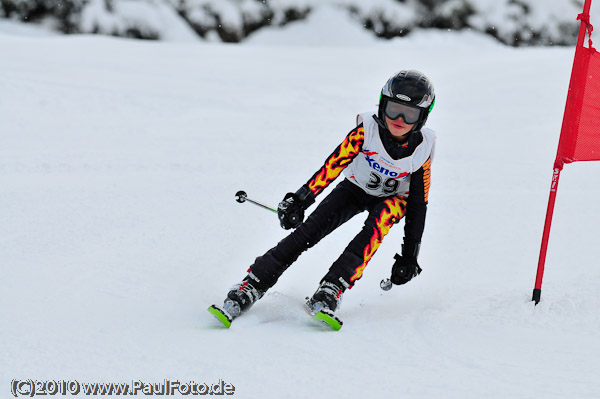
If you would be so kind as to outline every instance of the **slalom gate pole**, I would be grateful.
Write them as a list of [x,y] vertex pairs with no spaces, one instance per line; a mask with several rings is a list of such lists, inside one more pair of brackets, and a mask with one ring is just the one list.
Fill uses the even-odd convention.
[[[579,30],[577,46],[583,46],[584,41],[588,25],[589,20],[586,21],[587,18],[589,18],[589,13],[591,6],[591,0],[585,0],[583,11],[578,17],[581,21],[580,24],[580,30]],[[584,17],[585,18],[581,18],[581,20],[580,17]]]
[[547,210],[544,228],[536,278],[532,301],[535,301],[535,306],[540,302],[541,294],[541,289],[545,264],[547,250],[551,225],[556,197],[558,184],[562,167],[562,162],[557,161],[555,164],[549,197]]
[[[554,168],[549,198],[546,216],[538,265],[536,279],[532,299],[536,305],[540,302],[541,296],[541,289],[544,271],[550,231],[560,174],[564,165],[565,159],[560,156],[561,152],[561,145],[563,142],[563,133],[561,130],[561,140],[559,140],[559,147],[557,151],[557,156],[554,164]],[[580,26],[577,44],[577,48],[583,46],[586,34],[588,30],[589,16],[589,12],[591,5],[591,0],[585,0],[583,11],[577,18],[580,22]],[[575,69],[575,63],[573,66],[569,87],[569,94],[567,97],[567,106],[568,106],[572,89],[574,84]]]

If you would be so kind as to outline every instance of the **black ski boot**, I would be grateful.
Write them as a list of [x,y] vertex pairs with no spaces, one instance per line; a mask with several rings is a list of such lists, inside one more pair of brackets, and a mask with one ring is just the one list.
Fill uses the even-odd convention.
[[311,298],[307,298],[306,305],[310,314],[314,316],[323,309],[333,312],[339,308],[344,290],[343,286],[329,281],[322,281],[318,288]]
[[265,294],[266,290],[258,288],[259,284],[258,279],[251,274],[249,274],[239,283],[233,286],[227,295],[222,308],[212,304],[207,310],[212,314],[227,327],[229,328],[233,320],[247,310]]
[[234,318],[238,316],[243,312],[247,310],[257,301],[263,296],[265,292],[255,287],[251,278],[247,276],[241,283],[237,284],[229,291],[224,304],[225,309],[229,311]]
[[347,287],[343,284],[341,278],[339,283],[334,282],[329,279],[324,279],[321,282],[319,287],[311,298],[307,298],[306,305],[308,312],[312,315],[314,319],[325,324],[330,328],[337,331],[337,330],[341,329],[343,322],[334,313],[339,307],[341,303],[343,292]]

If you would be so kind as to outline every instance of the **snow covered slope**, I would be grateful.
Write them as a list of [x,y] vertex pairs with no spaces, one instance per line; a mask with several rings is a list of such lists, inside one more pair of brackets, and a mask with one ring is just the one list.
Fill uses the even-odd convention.
[[[508,49],[476,36],[423,33],[410,39],[355,47],[266,46],[257,41],[244,46],[152,43],[83,36],[42,38],[0,35],[0,270],[0,396],[8,398],[12,379],[40,379],[115,382],[179,380],[213,383],[222,379],[234,385],[236,398],[373,397],[408,398],[599,398],[600,271],[596,254],[597,238],[600,165],[592,163],[568,165],[562,175],[541,303],[536,307],[530,302],[550,180],[573,55],[573,49]],[[300,258],[265,297],[229,330],[222,330],[205,310],[211,303],[221,301],[230,286],[241,279],[251,262],[285,235],[272,213],[234,201],[234,192],[244,188],[250,196],[273,205],[305,182],[353,126],[355,113],[375,108],[382,83],[403,67],[424,70],[436,84],[437,104],[428,125],[439,132],[428,218],[420,259],[424,272],[410,284],[382,293],[378,282],[388,274],[402,239],[402,227],[392,231],[356,286],[345,295],[340,314],[346,324],[340,332],[328,332],[312,324],[301,307],[304,297],[313,293],[322,275],[361,226],[363,217],[357,217]]]

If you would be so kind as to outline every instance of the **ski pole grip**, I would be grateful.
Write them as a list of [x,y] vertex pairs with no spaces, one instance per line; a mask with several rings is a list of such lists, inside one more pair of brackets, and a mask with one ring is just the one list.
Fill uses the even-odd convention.
[[236,201],[240,203],[244,203],[245,202],[247,198],[247,194],[245,191],[241,190],[235,194],[236,200]]

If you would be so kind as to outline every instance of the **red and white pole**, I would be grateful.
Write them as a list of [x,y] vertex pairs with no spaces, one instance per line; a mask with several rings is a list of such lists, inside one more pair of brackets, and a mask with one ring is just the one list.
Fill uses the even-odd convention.
[[536,278],[532,299],[536,305],[539,303],[541,296],[541,289],[544,270],[547,250],[551,225],[555,203],[558,184],[561,171],[563,167],[563,163],[558,158],[555,162],[547,210],[544,228]]
[[[532,299],[537,306],[541,297],[541,290],[550,231],[557,191],[559,179],[564,163],[568,161],[560,156],[561,152],[561,144],[566,143],[570,138],[562,137],[562,131],[557,152],[557,157],[555,161],[549,198],[543,234],[535,285]],[[589,12],[591,5],[591,0],[585,0],[583,13],[578,17],[581,21],[577,45],[577,47],[583,46],[589,20]],[[569,107],[570,102],[572,101],[571,97],[575,92],[573,89],[574,85],[575,71],[576,69],[574,64],[569,87],[569,94],[567,97],[567,103],[566,107]],[[565,125],[565,121],[563,119],[563,129]]]

